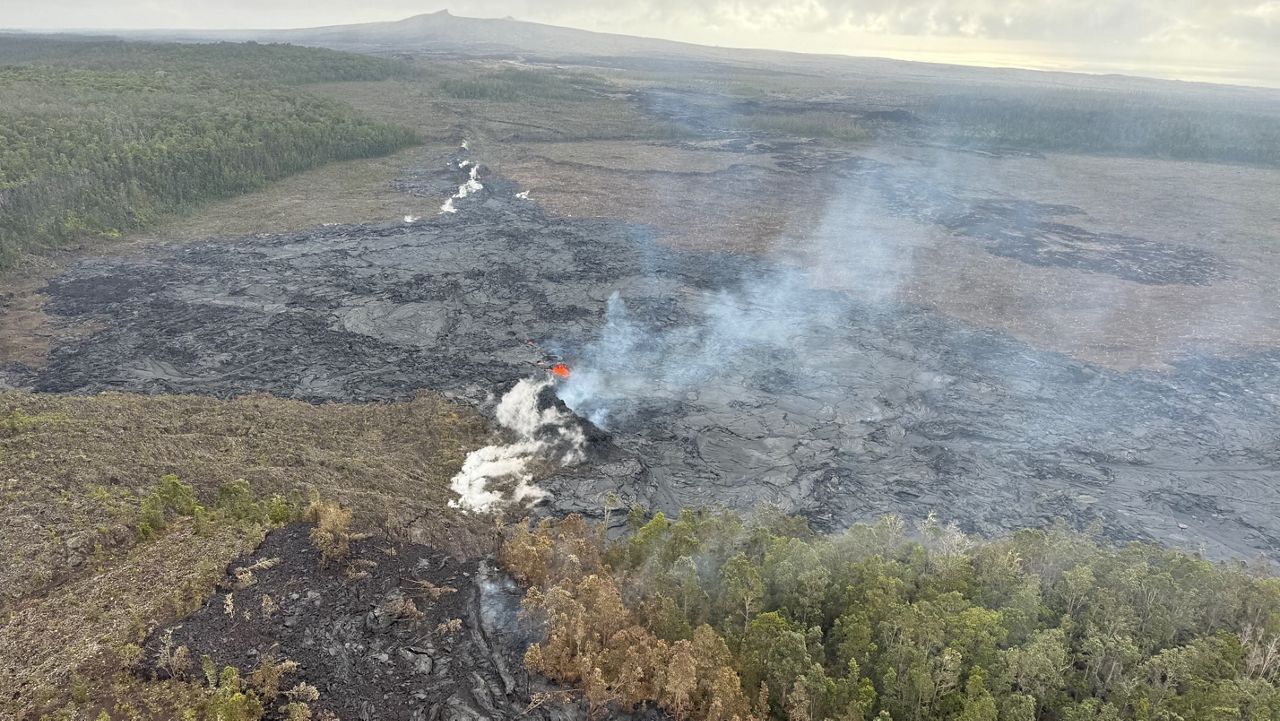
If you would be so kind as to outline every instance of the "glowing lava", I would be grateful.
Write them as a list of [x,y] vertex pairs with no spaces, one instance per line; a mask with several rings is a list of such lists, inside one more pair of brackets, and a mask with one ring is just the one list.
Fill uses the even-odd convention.
[[569,377],[571,373],[569,367],[563,363],[556,363],[551,369],[552,373],[559,378],[565,379]]

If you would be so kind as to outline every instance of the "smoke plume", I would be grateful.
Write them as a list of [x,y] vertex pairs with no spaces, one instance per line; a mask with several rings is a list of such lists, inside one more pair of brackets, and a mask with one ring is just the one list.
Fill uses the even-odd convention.
[[615,291],[607,301],[604,324],[598,338],[584,347],[573,360],[573,374],[559,389],[559,395],[572,410],[603,429],[618,424],[633,399],[676,398],[691,390],[724,383],[726,378],[768,372],[785,358],[791,358],[795,349],[810,342],[814,336],[825,337],[840,311],[839,307],[823,300],[828,295],[813,290],[807,273],[787,269],[744,280],[736,289],[706,293],[700,301],[701,317],[688,325],[660,326],[634,317],[620,293]]
[[548,401],[545,390],[551,386],[551,380],[521,379],[503,396],[496,409],[495,417],[498,424],[509,437],[509,442],[486,446],[469,454],[460,471],[451,481],[451,489],[460,496],[449,506],[471,511],[487,511],[502,503],[533,504],[545,499],[546,493],[530,483],[538,466],[571,466],[585,461],[586,438],[576,418]]

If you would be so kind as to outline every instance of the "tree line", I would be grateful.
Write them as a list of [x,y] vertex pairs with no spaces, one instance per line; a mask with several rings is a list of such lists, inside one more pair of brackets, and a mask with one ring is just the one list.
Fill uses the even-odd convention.
[[401,61],[324,49],[274,43],[266,44],[253,42],[181,43],[164,43],[125,41],[109,37],[0,34],[0,65],[40,65],[123,72],[154,72],[211,75],[220,78],[288,85],[345,81],[377,81],[411,73],[410,65]]
[[913,131],[923,138],[970,146],[1045,151],[1076,152],[1276,166],[1280,164],[1280,114],[1215,106],[1199,99],[1165,97],[1137,92],[1126,94],[1062,90],[1002,93],[996,91],[956,93],[933,98],[919,109],[929,121]]
[[596,710],[650,703],[681,719],[703,720],[1086,721],[1280,718],[1280,581],[1261,568],[1242,564],[1215,564],[1181,551],[1141,542],[1116,547],[1088,535],[1063,529],[1022,531],[996,540],[979,540],[930,520],[912,529],[893,516],[831,537],[816,537],[800,520],[767,512],[747,521],[730,513],[685,511],[675,520],[633,512],[629,537],[607,542],[603,529],[576,517],[516,528],[502,548],[502,562],[529,590],[525,607],[546,623],[546,639],[530,648],[525,661],[533,669],[578,687]]
[[[347,105],[303,93],[282,83],[394,72],[394,67],[376,59],[288,46],[245,46],[224,43],[206,46],[146,45],[141,51],[124,42],[87,52],[100,44],[57,40],[21,41],[25,54],[12,50],[7,39],[0,42],[0,59],[35,58],[43,64],[0,64],[0,269],[9,264],[22,252],[94,237],[113,237],[204,201],[242,193],[274,180],[329,161],[387,154],[418,141],[411,130],[366,119]],[[60,47],[73,62],[51,62]],[[166,71],[169,56],[181,58]],[[278,82],[246,79],[255,75]],[[102,67],[77,67],[80,61]]]

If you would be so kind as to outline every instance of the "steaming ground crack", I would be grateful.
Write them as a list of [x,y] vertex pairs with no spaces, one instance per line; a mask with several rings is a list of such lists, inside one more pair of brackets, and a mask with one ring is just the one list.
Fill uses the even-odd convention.
[[[459,185],[457,192],[444,202],[438,214],[442,215],[455,213],[458,211],[453,201],[465,198],[484,189],[484,185],[479,182],[478,177],[480,165],[469,159],[464,159],[456,163],[456,169],[462,171],[469,170],[467,180]],[[463,152],[469,150],[465,140],[460,147]]]

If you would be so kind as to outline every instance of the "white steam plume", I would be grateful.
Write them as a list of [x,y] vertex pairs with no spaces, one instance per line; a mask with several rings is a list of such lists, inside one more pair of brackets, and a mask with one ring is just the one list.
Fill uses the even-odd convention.
[[[470,168],[468,179],[464,183],[460,184],[457,192],[442,205],[438,214],[450,214],[458,212],[453,201],[465,198],[485,188],[478,180],[479,165],[470,160],[462,160],[457,165],[458,170]],[[468,148],[465,140],[461,146],[464,151]]]
[[609,297],[600,338],[585,347],[574,361],[574,373],[557,391],[568,407],[604,429],[618,408],[627,399],[672,397],[687,390],[721,382],[742,363],[759,368],[759,353],[770,348],[792,349],[814,337],[826,337],[835,323],[833,307],[815,301],[815,295],[804,272],[786,271],[751,280],[737,292],[708,293],[703,299],[702,318],[690,326],[652,327],[634,319],[617,291]]
[[502,503],[535,503],[545,498],[546,492],[532,484],[533,472],[538,465],[546,464],[560,466],[574,465],[585,461],[585,435],[572,415],[554,406],[539,409],[539,395],[551,384],[550,380],[522,379],[503,396],[496,409],[496,421],[512,438],[512,442],[487,446],[470,453],[451,482],[451,489],[460,496],[448,504],[452,507],[472,511],[487,511]]

